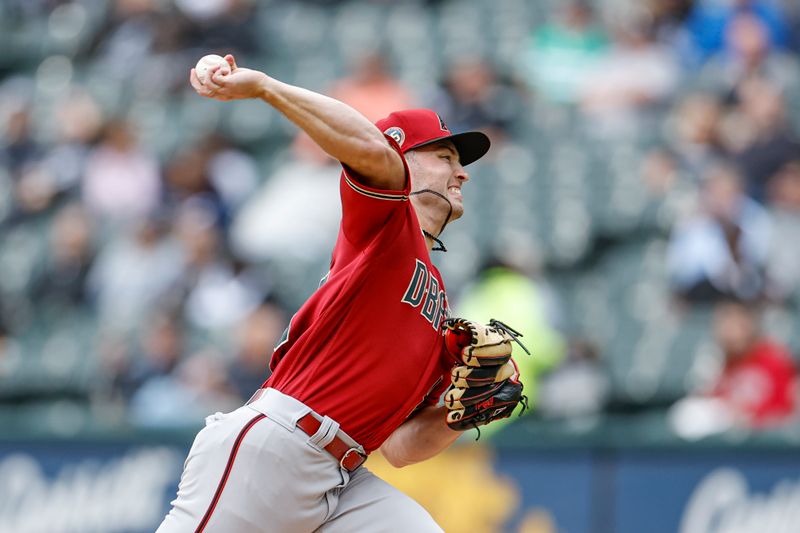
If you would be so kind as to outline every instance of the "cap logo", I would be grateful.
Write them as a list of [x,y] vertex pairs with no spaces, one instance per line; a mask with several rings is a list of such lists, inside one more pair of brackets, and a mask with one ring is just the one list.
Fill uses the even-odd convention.
[[399,127],[395,126],[391,127],[384,131],[384,134],[390,137],[397,142],[398,146],[402,147],[405,139],[405,135],[404,131]]
[[450,133],[449,129],[448,128],[442,118],[438,114],[436,115],[439,121],[439,125],[442,130],[448,133]]

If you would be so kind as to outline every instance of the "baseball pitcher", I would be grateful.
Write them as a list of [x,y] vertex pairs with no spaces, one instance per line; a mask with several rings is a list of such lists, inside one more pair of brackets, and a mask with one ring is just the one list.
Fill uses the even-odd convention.
[[246,405],[228,414],[212,414],[198,434],[186,460],[176,499],[158,531],[166,532],[425,532],[442,530],[419,504],[372,474],[363,464],[378,447],[392,465],[400,467],[428,459],[451,445],[463,431],[508,416],[524,398],[510,351],[515,332],[497,320],[486,325],[450,318],[444,283],[430,259],[430,250],[445,248],[439,238],[446,225],[463,215],[462,189],[470,178],[464,167],[482,157],[489,149],[489,140],[482,132],[451,133],[436,112],[423,109],[398,111],[373,124],[342,102],[278,81],[259,71],[239,67],[230,54],[225,65],[211,68],[201,76],[192,68],[190,82],[199,95],[221,101],[259,97],[305,131],[323,150],[342,163],[340,188],[343,216],[327,279],[293,317],[270,362],[272,374]]

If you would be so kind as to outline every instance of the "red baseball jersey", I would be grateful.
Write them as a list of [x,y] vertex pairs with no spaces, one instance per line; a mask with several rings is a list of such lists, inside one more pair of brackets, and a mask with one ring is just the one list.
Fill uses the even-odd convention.
[[[292,318],[286,333],[273,354],[270,364],[273,373],[265,384],[301,401],[319,413],[331,417],[369,452],[375,450],[421,403],[434,404],[449,384],[453,360],[445,351],[440,324],[449,314],[444,285],[438,271],[431,262],[422,229],[409,199],[410,183],[407,164],[406,185],[403,191],[388,191],[368,187],[353,171],[344,168],[340,180],[343,216],[327,279]],[[390,139],[399,154],[399,147]]]
[[795,408],[795,391],[797,380],[797,372],[789,351],[779,344],[767,339],[762,339],[740,358],[728,361],[714,391],[715,395],[723,400],[736,410],[739,415],[743,415],[755,426],[764,426],[783,421],[793,413]]

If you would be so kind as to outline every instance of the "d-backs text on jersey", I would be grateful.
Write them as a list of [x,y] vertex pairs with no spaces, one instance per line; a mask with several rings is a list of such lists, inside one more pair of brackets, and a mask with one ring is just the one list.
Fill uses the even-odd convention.
[[417,258],[412,278],[401,301],[410,305],[415,308],[419,307],[421,316],[431,324],[434,330],[440,331],[441,323],[444,319],[448,318],[450,314],[445,291],[439,287],[439,283],[435,276],[431,274],[426,264]]

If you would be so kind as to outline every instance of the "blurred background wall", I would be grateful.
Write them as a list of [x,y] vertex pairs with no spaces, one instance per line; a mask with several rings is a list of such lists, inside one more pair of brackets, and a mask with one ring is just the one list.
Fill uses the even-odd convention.
[[[276,78],[335,96],[376,120],[394,109],[421,106],[436,108],[452,130],[482,128],[494,141],[490,155],[469,168],[464,217],[442,235],[449,251],[437,257],[455,314],[478,320],[500,318],[522,332],[533,356],[518,355],[532,409],[522,417],[486,429],[476,445],[470,431],[453,450],[426,464],[394,472],[375,456],[371,467],[426,505],[447,531],[580,532],[800,532],[800,426],[796,414],[800,316],[800,4],[792,0],[350,0],[1,0],[0,10],[0,336],[0,531],[146,531],[155,529],[174,495],[184,455],[207,414],[238,407],[268,377],[267,360],[290,317],[324,276],[339,223],[338,166],[263,102],[211,102],[193,93],[187,72],[203,54],[234,52],[240,65],[261,69]],[[443,480],[487,494],[492,511],[460,508]]]

